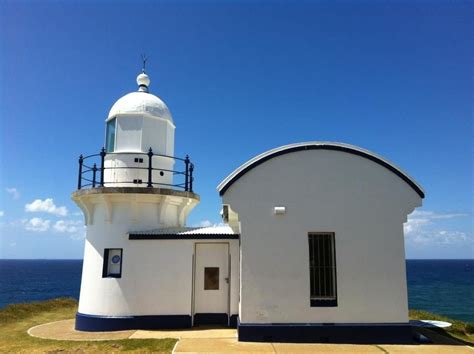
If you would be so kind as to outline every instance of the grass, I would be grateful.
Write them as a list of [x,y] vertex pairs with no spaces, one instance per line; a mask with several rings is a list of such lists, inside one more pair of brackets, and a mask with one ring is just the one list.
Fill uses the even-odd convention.
[[9,305],[0,311],[0,352],[17,352],[40,353],[49,352],[53,353],[62,352],[114,352],[123,351],[136,352],[167,353],[171,352],[176,342],[176,339],[128,339],[104,341],[68,341],[48,340],[32,337],[27,334],[27,330],[31,327],[49,322],[74,318],[77,308],[77,301],[69,298],[60,298],[52,300],[22,304]]
[[416,310],[410,310],[409,315],[410,319],[415,320],[432,320],[443,321],[447,322],[452,323],[452,326],[444,329],[439,328],[437,329],[430,329],[438,333],[449,337],[453,337],[462,341],[466,342],[470,344],[474,344],[474,324],[465,322],[458,320],[453,319],[443,316],[431,313],[426,311]]
[[[28,329],[37,325],[60,320],[74,318],[77,308],[77,301],[69,298],[59,298],[47,301],[10,305],[0,311],[0,352],[26,352],[31,353],[48,352],[52,353],[63,352],[112,352],[125,351],[138,353],[149,352],[171,352],[176,342],[176,339],[127,339],[103,341],[67,341],[49,340],[31,337],[27,333]],[[445,336],[458,339],[468,344],[474,344],[474,324],[452,319],[424,311],[410,310],[410,319],[427,319],[444,321],[452,323],[452,327],[445,329],[435,329],[436,332]]]

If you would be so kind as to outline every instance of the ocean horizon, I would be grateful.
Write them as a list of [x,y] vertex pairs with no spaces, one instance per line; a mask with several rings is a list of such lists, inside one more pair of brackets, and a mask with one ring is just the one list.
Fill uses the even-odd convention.
[[[409,307],[411,309],[424,310],[452,318],[474,323],[474,259],[407,259],[406,263]],[[83,259],[0,259],[0,309],[11,304],[45,300],[60,297],[66,297],[79,298]]]

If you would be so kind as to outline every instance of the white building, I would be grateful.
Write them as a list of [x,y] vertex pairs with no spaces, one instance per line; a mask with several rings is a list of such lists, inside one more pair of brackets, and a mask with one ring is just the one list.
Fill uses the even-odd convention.
[[408,215],[423,202],[424,192],[415,181],[393,164],[370,152],[350,145],[325,142],[312,142],[289,145],[266,152],[245,163],[226,178],[218,187],[223,203],[223,217],[227,226],[210,228],[186,228],[186,216],[200,200],[193,190],[193,166],[189,159],[174,158],[174,124],[167,106],[157,97],[148,93],[149,79],[145,73],[138,75],[139,90],[123,97],[114,104],[107,119],[106,150],[95,156],[80,159],[78,189],[72,197],[84,212],[87,230],[79,308],[76,320],[76,329],[90,331],[130,329],[185,328],[201,324],[215,324],[238,327],[239,341],[409,342],[411,337],[408,314],[403,227]]

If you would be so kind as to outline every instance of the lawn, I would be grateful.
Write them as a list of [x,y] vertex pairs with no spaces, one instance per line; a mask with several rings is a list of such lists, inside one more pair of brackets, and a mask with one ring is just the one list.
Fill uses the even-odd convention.
[[429,329],[443,335],[456,338],[471,345],[474,344],[474,324],[452,319],[450,318],[435,314],[426,311],[414,310],[410,310],[409,315],[410,319],[417,320],[432,320],[443,321],[447,322],[452,323],[452,326],[444,329]]
[[59,320],[74,318],[77,308],[77,300],[66,298],[60,298],[41,302],[34,302],[25,304],[9,305],[0,311],[0,352],[57,352],[61,351],[76,352],[115,352],[119,351],[140,352],[156,352],[167,353],[171,352],[176,342],[176,339],[130,339],[103,341],[66,341],[48,340],[31,337],[27,334],[27,330],[33,326]]

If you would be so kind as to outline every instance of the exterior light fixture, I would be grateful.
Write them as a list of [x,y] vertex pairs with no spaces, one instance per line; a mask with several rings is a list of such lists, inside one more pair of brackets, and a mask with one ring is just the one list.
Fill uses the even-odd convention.
[[286,207],[282,206],[278,206],[274,207],[274,214],[277,215],[281,215],[286,214]]

